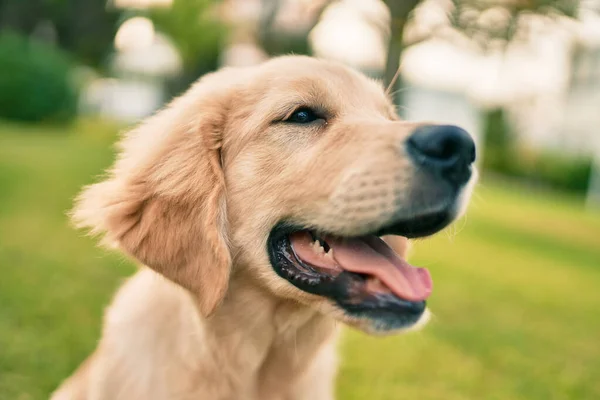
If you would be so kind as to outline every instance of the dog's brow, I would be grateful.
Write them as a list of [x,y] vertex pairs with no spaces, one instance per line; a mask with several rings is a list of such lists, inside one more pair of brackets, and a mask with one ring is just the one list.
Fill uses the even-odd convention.
[[300,85],[293,86],[283,93],[279,93],[275,96],[269,96],[264,98],[269,100],[269,116],[274,120],[282,119],[299,107],[306,107],[311,108],[324,114],[328,114],[334,111],[334,104],[330,104],[325,94],[328,92],[319,89],[319,87],[310,82],[301,84],[303,88],[299,90],[296,86]]
[[269,112],[269,116],[272,121],[277,121],[285,119],[290,114],[295,110],[301,107],[305,107],[310,108],[323,115],[328,115],[330,110],[326,105],[321,102],[317,102],[311,99],[295,98],[285,101],[281,101],[271,106],[271,111]]
[[295,100],[282,102],[273,105],[271,109],[270,116],[272,120],[281,120],[285,118],[285,117],[296,109],[302,106],[308,106],[307,102],[306,102],[301,99],[293,99]]

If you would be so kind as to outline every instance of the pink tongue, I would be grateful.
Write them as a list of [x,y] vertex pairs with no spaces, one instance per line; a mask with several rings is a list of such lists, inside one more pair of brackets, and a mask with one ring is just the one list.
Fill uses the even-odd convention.
[[368,236],[350,239],[341,239],[330,237],[323,238],[333,251],[333,258],[327,257],[316,251],[312,245],[312,238],[308,232],[299,232],[290,236],[291,243],[297,256],[306,262],[316,267],[333,270],[344,270],[376,277],[398,297],[410,301],[423,301],[432,293],[432,280],[427,269],[413,267],[395,253],[383,240],[376,236]]

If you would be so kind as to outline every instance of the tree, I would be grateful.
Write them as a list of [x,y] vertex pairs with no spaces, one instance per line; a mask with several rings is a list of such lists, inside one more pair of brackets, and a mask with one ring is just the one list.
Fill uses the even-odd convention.
[[0,4],[0,30],[7,31],[13,31],[27,36],[33,33],[43,24],[50,24],[55,34],[55,39],[58,46],[74,55],[79,62],[94,66],[101,66],[112,47],[114,36],[118,27],[117,23],[119,14],[116,10],[106,10],[106,0],[2,0]]
[[[516,0],[512,1],[504,0],[452,0],[452,7],[449,19],[451,26],[475,41],[484,51],[490,43],[496,44],[500,42],[505,44],[512,40],[517,32],[523,16],[527,14],[545,15],[549,18],[560,16],[575,17],[580,0]],[[419,0],[384,0],[391,12],[391,30],[385,76],[385,84],[390,85],[399,67],[401,55],[406,45],[404,38],[405,29],[415,9],[423,1]],[[489,16],[491,9],[498,18],[492,21],[484,17]],[[398,81],[393,85],[392,90],[399,86]]]
[[[550,18],[559,15],[574,17],[578,8],[579,0],[452,0],[452,9],[449,16],[450,26],[476,41],[484,50],[488,44],[500,41],[507,43],[513,39],[523,15],[528,14],[546,15]],[[412,18],[415,10],[424,0],[383,0],[391,12],[387,60],[384,73],[384,82],[386,86],[392,84],[391,91],[400,86],[398,71],[403,50],[414,43],[407,43],[405,35],[406,29]],[[263,0],[263,11],[261,17],[259,29],[259,41],[269,54],[275,54],[293,51],[303,53],[309,48],[303,49],[301,45],[296,45],[292,50],[289,43],[282,42],[282,38],[274,37],[272,33],[272,25],[280,9],[281,0]],[[317,10],[314,14],[314,23],[308,26],[305,37],[318,22],[322,13],[327,6],[339,0],[323,0],[318,5]],[[488,24],[483,16],[492,9],[505,17],[500,21],[494,21],[494,24]],[[427,38],[420,37],[417,42]]]
[[420,0],[384,0],[390,11],[390,33],[387,58],[384,75],[384,85],[389,86],[392,82],[396,78],[396,86],[400,84],[397,80],[401,54],[404,47],[404,32],[408,19],[415,8],[419,4]]

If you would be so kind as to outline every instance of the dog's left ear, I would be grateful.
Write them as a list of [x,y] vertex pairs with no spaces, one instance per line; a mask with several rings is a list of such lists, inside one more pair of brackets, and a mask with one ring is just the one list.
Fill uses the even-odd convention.
[[106,241],[124,251],[171,280],[190,290],[197,298],[203,315],[208,316],[215,310],[227,291],[232,258],[228,249],[225,185],[220,155],[227,110],[235,84],[241,77],[235,70],[225,70],[204,77],[185,94],[174,101],[166,108],[126,135],[120,144],[120,154],[107,179],[86,188],[78,198],[73,216],[77,226],[91,228],[91,233],[103,233]]

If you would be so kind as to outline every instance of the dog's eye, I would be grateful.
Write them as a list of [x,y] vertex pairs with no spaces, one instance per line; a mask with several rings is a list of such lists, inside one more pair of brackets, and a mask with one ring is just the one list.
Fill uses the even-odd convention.
[[302,107],[293,112],[284,122],[302,124],[306,124],[314,121],[320,118],[313,110],[307,107]]

